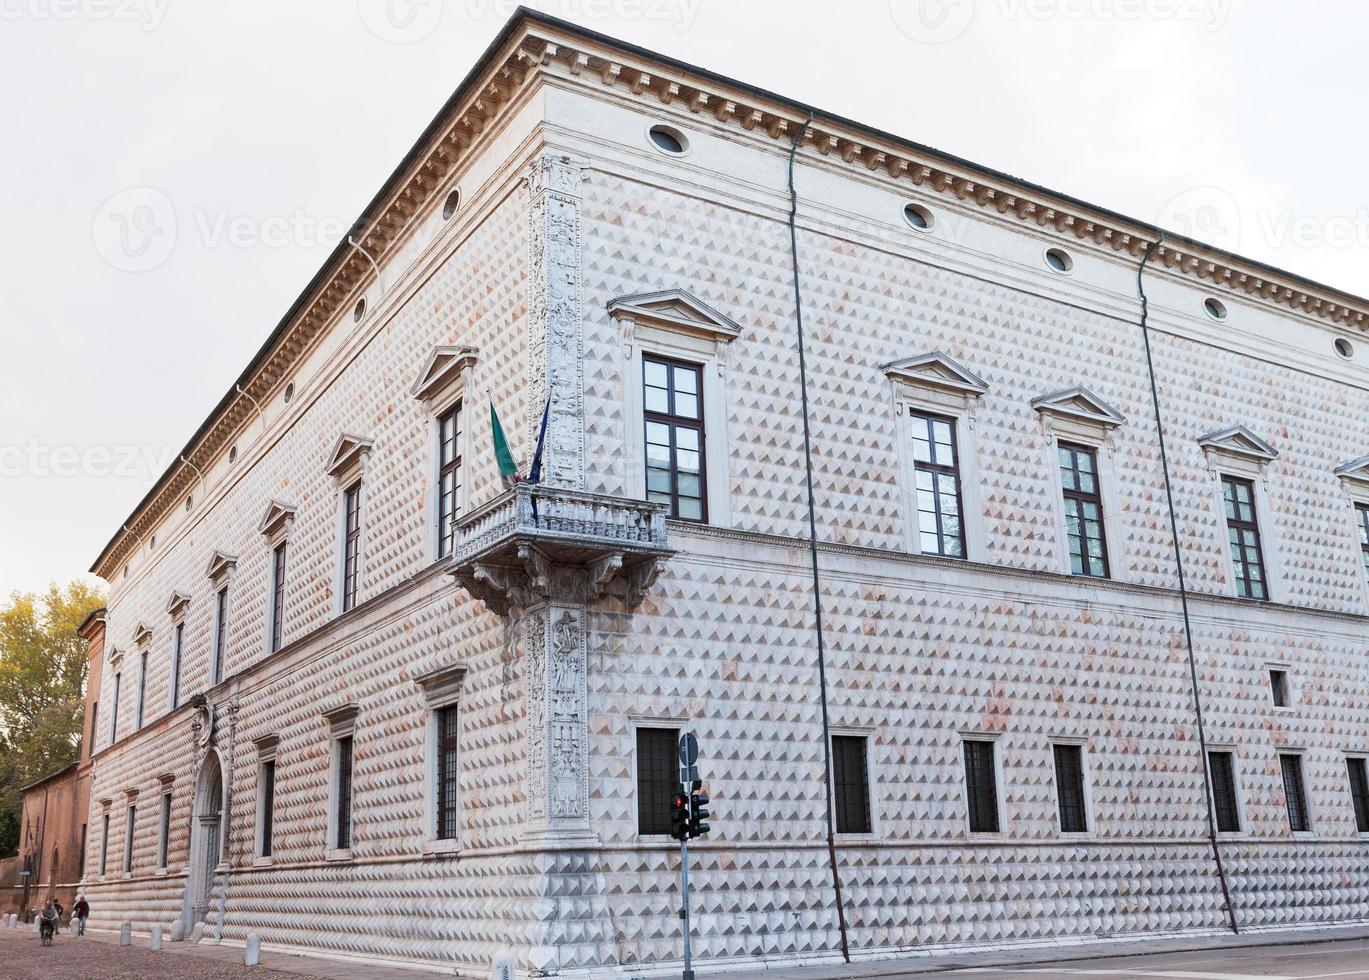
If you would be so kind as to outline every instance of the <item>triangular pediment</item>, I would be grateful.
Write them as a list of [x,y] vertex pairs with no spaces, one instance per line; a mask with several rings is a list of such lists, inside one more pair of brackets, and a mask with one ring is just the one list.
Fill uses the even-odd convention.
[[140,621],[136,627],[133,636],[133,641],[136,646],[141,646],[151,642],[152,632],[149,626],[145,623]]
[[885,364],[881,368],[892,379],[916,387],[930,387],[954,391],[973,396],[981,395],[990,388],[984,380],[943,352],[931,351]]
[[216,579],[232,571],[236,566],[238,560],[237,556],[224,553],[216,549],[211,557],[206,570],[206,576],[211,579]]
[[293,519],[297,508],[293,505],[284,503],[272,498],[258,526],[259,533],[270,536],[274,535]]
[[1279,455],[1278,451],[1243,425],[1238,425],[1209,433],[1199,438],[1199,445],[1206,450],[1258,461],[1272,461]]
[[716,340],[728,341],[738,336],[742,330],[738,324],[688,292],[680,289],[669,290],[620,297],[607,304],[610,314],[617,317],[707,336]]
[[457,345],[435,346],[430,353],[411,388],[411,392],[417,399],[426,400],[456,383],[465,371],[475,364],[478,353],[475,348]]
[[326,472],[331,476],[338,476],[360,461],[362,457],[372,449],[374,444],[372,440],[352,434],[344,433],[337,440],[326,464]]
[[164,610],[171,616],[175,616],[189,604],[191,597],[186,593],[179,591],[173,591]]
[[1082,385],[1040,396],[1032,401],[1032,407],[1039,412],[1070,418],[1110,428],[1121,425],[1126,418],[1116,409],[1101,398]]
[[1369,486],[1369,454],[1347,461],[1336,468],[1335,473],[1340,479]]

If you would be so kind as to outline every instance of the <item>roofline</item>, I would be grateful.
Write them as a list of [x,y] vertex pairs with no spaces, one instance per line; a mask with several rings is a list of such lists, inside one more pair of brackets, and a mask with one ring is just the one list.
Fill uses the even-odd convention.
[[76,632],[78,636],[85,637],[87,632],[97,619],[103,622],[108,610],[104,607],[100,607],[89,614],[77,628]]
[[78,761],[74,761],[59,769],[51,772],[30,783],[19,788],[20,792],[22,793],[39,786],[71,771],[78,767]]
[[93,575],[111,554],[125,530],[170,481],[181,458],[189,455],[270,353],[317,288],[325,283],[334,266],[352,249],[347,239],[370,222],[398,185],[401,177],[421,158],[422,150],[439,131],[444,121],[470,93],[475,83],[493,64],[498,53],[528,24],[541,24],[571,36],[640,57],[719,85],[724,85],[805,115],[865,134],[978,175],[1005,182],[1090,211],[1110,221],[1133,226],[1150,234],[1244,264],[1254,269],[1337,297],[1345,303],[1369,309],[1369,299],[1163,228],[1024,179],[757,86],[541,12],[520,5],[476,61],[332,251],[244,369],[199,426],[179,454],[137,504],[88,569]]

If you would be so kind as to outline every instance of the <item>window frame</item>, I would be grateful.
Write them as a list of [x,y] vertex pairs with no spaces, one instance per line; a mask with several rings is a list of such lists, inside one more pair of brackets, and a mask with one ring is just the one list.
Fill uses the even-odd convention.
[[271,544],[271,586],[268,617],[268,653],[276,653],[284,644],[284,621],[289,554],[288,549],[288,539],[282,539]]
[[118,741],[118,720],[121,692],[122,670],[115,670],[111,692],[110,733],[110,746]]
[[[644,798],[642,740],[643,732],[657,732],[666,734],[670,740],[668,759],[673,761],[674,778],[670,782],[671,790],[665,795],[673,800],[674,795],[680,792],[678,756],[678,741],[686,726],[684,722],[651,719],[636,721],[632,727],[632,766],[634,817],[634,829],[638,839],[649,841],[670,840],[670,811],[665,813],[660,831],[643,829],[642,816],[646,802]],[[672,772],[672,766],[667,764],[666,773]]]
[[[1060,488],[1065,540],[1065,559],[1068,572],[1075,577],[1107,581],[1113,577],[1111,552],[1108,529],[1109,506],[1106,500],[1101,462],[1102,454],[1099,446],[1072,439],[1056,439],[1057,478]],[[1070,546],[1069,522],[1072,508],[1076,513],[1080,528],[1081,566],[1089,564],[1084,559],[1091,559],[1087,552],[1088,540],[1083,510],[1090,502],[1097,507],[1102,569],[1098,574],[1090,570],[1074,571]],[[1065,453],[1073,454],[1074,462],[1070,470],[1076,476],[1075,483],[1083,472],[1078,465],[1078,457],[1083,456],[1090,460],[1095,488],[1092,493],[1065,485],[1064,479],[1065,469],[1061,456]]]
[[101,827],[102,834],[101,839],[101,849],[99,865],[99,877],[103,879],[108,874],[108,848],[110,836],[111,822],[112,815],[109,804],[105,803],[103,807]]
[[[671,487],[667,515],[669,519],[704,525],[709,525],[708,441],[707,428],[709,398],[705,391],[706,373],[704,365],[678,357],[643,351],[640,358],[641,435],[644,452],[643,468],[645,476],[642,489],[645,499],[650,499],[649,481],[651,468],[646,453],[649,442],[645,433],[651,424],[665,425],[670,433],[670,461]],[[696,431],[699,445],[700,516],[696,518],[679,516],[679,474],[676,433],[681,428]],[[674,414],[675,385],[674,376],[679,369],[694,373],[697,379],[698,417],[694,418]],[[646,367],[648,362],[660,364],[667,369],[667,390],[670,411],[663,413],[646,408]]]
[[[1311,796],[1308,788],[1307,775],[1303,762],[1306,753],[1302,750],[1287,749],[1276,752],[1280,765],[1281,789],[1285,798],[1285,808],[1290,834],[1295,837],[1307,837],[1315,834],[1315,824],[1312,817],[1313,808]],[[1294,800],[1290,798],[1288,792],[1289,784],[1286,760],[1295,760],[1298,779],[1296,787],[1298,801],[1301,805],[1303,827],[1298,829],[1294,811]]]
[[131,876],[133,871],[134,846],[137,812],[136,799],[131,801],[126,805],[125,834],[122,863],[122,875]]
[[209,672],[209,687],[217,686],[223,679],[226,666],[227,653],[228,621],[230,614],[229,582],[220,583],[215,591],[213,623],[212,627]]
[[179,705],[181,670],[184,648],[184,630],[185,626],[183,618],[179,618],[173,623],[172,636],[172,646],[169,663],[168,694],[168,711],[174,711]]
[[[968,560],[968,551],[964,499],[964,482],[962,478],[960,441],[957,420],[954,416],[930,411],[909,404],[905,405],[904,430],[912,472],[913,526],[911,533],[916,543],[918,553],[961,561]],[[945,549],[944,519],[939,506],[941,494],[936,482],[939,476],[949,476],[954,483],[959,533],[960,554],[950,554]],[[918,472],[932,473],[934,486],[932,493],[936,507],[938,550],[929,552],[922,547],[921,509],[920,504],[923,491],[918,485]],[[917,460],[914,448],[919,427],[923,426],[928,435],[928,443],[935,451],[934,426],[938,423],[946,424],[950,431],[951,461],[949,465],[937,462],[925,463]]]
[[[347,704],[324,712],[323,717],[328,727],[329,743],[328,792],[328,808],[324,858],[329,861],[350,861],[355,840],[356,818],[356,739],[358,708],[356,704]],[[346,832],[342,837],[343,769],[343,744],[348,746]]]
[[[432,550],[435,560],[450,558],[454,548],[454,535],[456,524],[466,511],[467,496],[463,470],[466,453],[467,432],[469,427],[463,398],[458,396],[434,413],[435,444],[434,448],[435,480],[432,505],[434,509],[434,546]],[[443,432],[448,419],[453,419],[452,458],[446,458],[447,441]],[[452,512],[449,516],[446,511],[447,494],[444,485],[448,473],[453,474]],[[449,521],[450,529],[443,528]]]
[[[1292,671],[1289,665],[1282,663],[1267,663],[1265,675],[1266,681],[1266,690],[1271,708],[1279,712],[1290,712],[1294,710],[1297,700]],[[1282,681],[1283,704],[1280,704],[1276,696],[1277,692],[1275,674],[1281,675]]]
[[[1260,521],[1262,511],[1258,479],[1224,470],[1220,474],[1220,497],[1225,533],[1223,540],[1233,587],[1237,598],[1261,602],[1272,602],[1271,571]],[[1227,488],[1229,483],[1234,489],[1241,486],[1249,488],[1250,521],[1227,514]],[[1264,594],[1260,596],[1250,594],[1249,589],[1254,580],[1249,574],[1249,566],[1243,555],[1247,546],[1241,531],[1253,534],[1255,553],[1261,575],[1260,581]],[[1233,545],[1230,539],[1232,530],[1237,532],[1242,553],[1239,565],[1232,553]],[[1236,506],[1239,513],[1239,499]]]
[[259,755],[258,766],[257,824],[255,838],[255,858],[269,861],[273,858],[277,769],[277,760],[274,751],[267,755]]
[[[1369,758],[1363,753],[1352,753],[1345,754],[1348,785],[1348,791],[1351,798],[1352,813],[1357,835],[1369,838]],[[1357,788],[1354,772],[1358,768],[1363,786]]]
[[[1056,804],[1057,830],[1063,838],[1085,838],[1093,836],[1096,831],[1091,796],[1089,756],[1084,740],[1057,739],[1051,742],[1052,766],[1052,776],[1056,792]],[[1072,750],[1077,752],[1079,809],[1083,824],[1081,829],[1066,829],[1064,817],[1065,809],[1065,787],[1060,774],[1060,750]]]
[[[1238,837],[1247,834],[1247,823],[1244,812],[1244,800],[1241,782],[1238,754],[1234,746],[1224,745],[1208,745],[1207,750],[1207,777],[1212,804],[1213,830],[1223,837]],[[1219,798],[1219,789],[1213,757],[1218,755],[1225,756],[1229,759],[1231,786],[1231,812],[1235,819],[1235,829],[1222,829],[1221,824],[1222,803]]]
[[[873,733],[869,731],[836,728],[831,731],[829,743],[832,763],[832,799],[834,832],[845,838],[877,838],[876,800],[874,790],[874,768],[872,764]],[[847,786],[861,786],[864,796],[865,828],[841,829],[841,819],[843,811],[840,788]],[[837,739],[850,740],[859,740],[861,744],[860,758],[863,769],[863,779],[842,780],[839,776],[839,755],[837,748]]]
[[164,783],[160,796],[160,806],[158,818],[158,845],[156,870],[164,874],[169,866],[169,851],[172,807],[174,803],[172,790],[168,784]]
[[139,673],[134,732],[140,731],[144,724],[147,686],[147,679],[149,655],[150,650],[144,649],[139,653]]
[[[338,494],[339,504],[338,603],[338,613],[347,613],[359,605],[364,518],[363,478],[359,475],[346,483]],[[351,522],[355,515],[355,528]],[[351,506],[354,498],[356,507]]]
[[[413,678],[413,682],[419,689],[424,702],[424,756],[422,772],[423,821],[424,831],[421,847],[424,854],[457,852],[464,846],[465,826],[464,761],[467,713],[463,700],[463,686],[467,668],[463,662],[448,664]],[[456,729],[454,736],[454,793],[451,803],[452,835],[443,837],[443,789],[441,774],[443,762],[441,725],[443,712],[455,711]]]
[[[965,825],[968,836],[975,839],[999,839],[1003,835],[1005,822],[1001,797],[1002,777],[998,736],[978,732],[961,734],[959,761],[963,790],[962,798],[965,806]],[[967,747],[970,743],[987,744],[991,753],[991,764],[989,771],[993,780],[992,789],[994,829],[989,830],[976,829],[974,818],[975,806],[972,802],[972,791],[969,760]]]

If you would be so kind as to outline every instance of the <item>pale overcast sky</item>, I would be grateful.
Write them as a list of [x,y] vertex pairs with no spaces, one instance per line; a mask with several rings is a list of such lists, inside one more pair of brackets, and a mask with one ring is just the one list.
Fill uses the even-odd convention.
[[[515,7],[498,0],[0,0],[0,275],[4,353],[0,368],[0,596],[80,575],[235,378],[333,246]],[[1369,294],[1369,216],[1364,199],[1363,40],[1369,33],[1369,6],[1347,0],[1060,0],[553,0],[532,6],[668,54],[1363,295]],[[158,203],[175,227],[134,271],[108,261],[120,211],[130,193]]]

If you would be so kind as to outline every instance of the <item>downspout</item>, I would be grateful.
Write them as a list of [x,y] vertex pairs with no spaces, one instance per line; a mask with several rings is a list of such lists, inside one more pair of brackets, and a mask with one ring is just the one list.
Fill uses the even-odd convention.
[[224,854],[224,870],[218,905],[218,912],[214,938],[216,942],[221,941],[226,915],[226,906],[231,877],[233,854],[231,831],[231,813],[232,789],[235,761],[236,721],[239,705],[236,695],[225,707],[228,718],[228,757],[226,763],[220,756],[222,796],[222,809],[220,819],[221,846]]
[[1146,361],[1160,455],[1182,612],[1193,703],[1196,720],[1202,768],[1208,835],[1231,931],[1240,934],[1223,863],[1217,832],[1211,788],[1211,778],[1202,702],[1189,607],[1185,571],[1171,481],[1148,322],[1148,298],[1144,290],[1143,275],[1147,263],[1164,240],[1164,233],[1157,230],[1159,237],[1147,247],[1137,270],[1137,290],[1141,305],[1140,325],[1145,347]]
[[806,371],[805,348],[796,228],[797,198],[794,179],[795,157],[813,119],[811,111],[793,141],[788,163],[788,187],[790,202],[788,221],[792,266],[803,432],[810,553],[823,742],[826,836],[843,960],[850,964],[850,953],[835,841],[832,778],[831,750],[821,597],[821,584],[817,546],[811,439]]
[[377,283],[380,287],[382,296],[385,291],[381,271],[375,259],[368,250],[349,233],[347,238],[347,242],[363,255],[373,268]]

